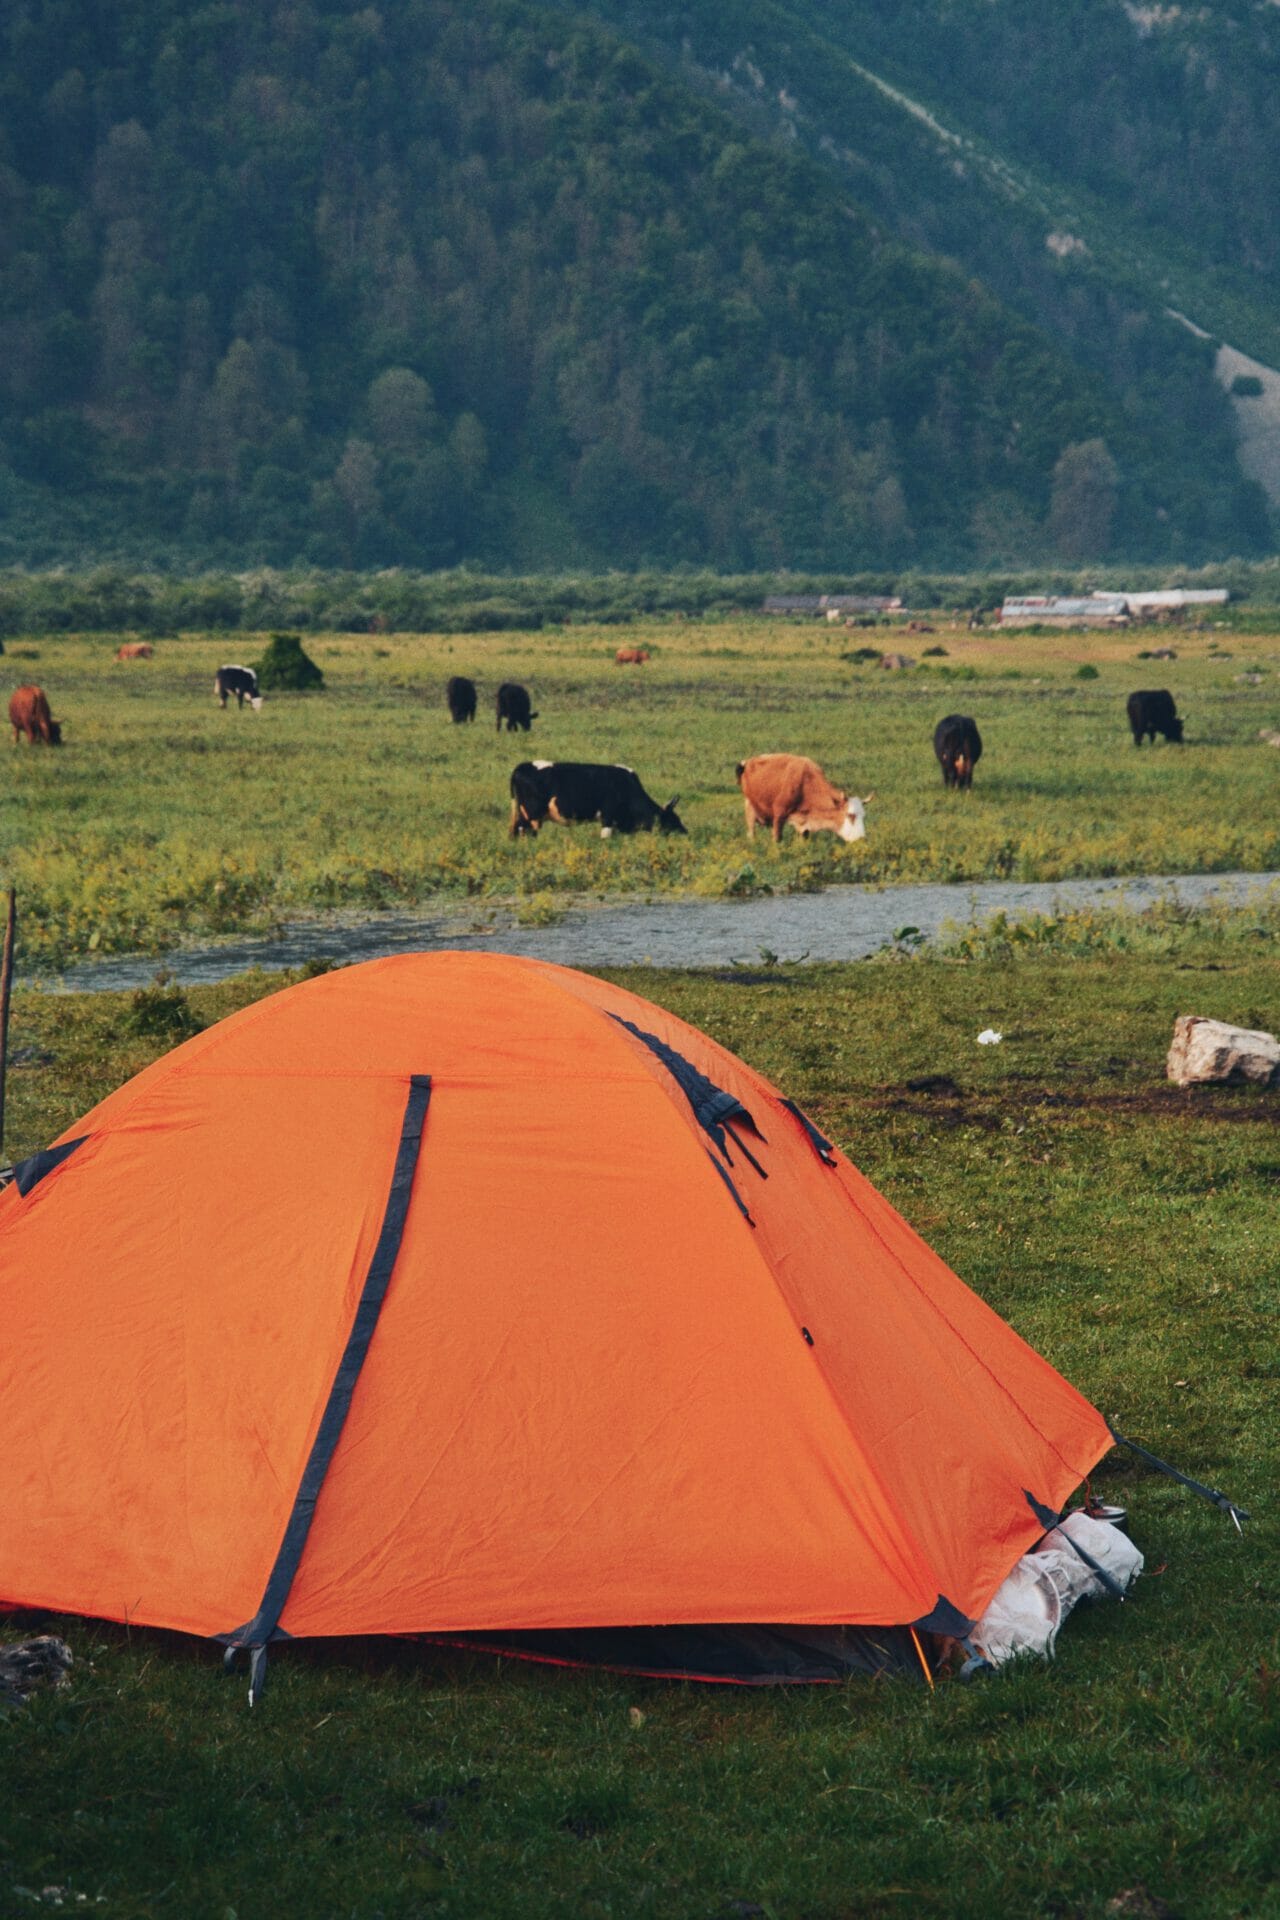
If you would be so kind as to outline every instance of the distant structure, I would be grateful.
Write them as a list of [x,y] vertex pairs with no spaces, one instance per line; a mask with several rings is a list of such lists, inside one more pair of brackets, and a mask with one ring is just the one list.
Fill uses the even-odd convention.
[[1131,615],[1137,618],[1157,618],[1163,615],[1179,612],[1188,607],[1226,604],[1229,598],[1229,590],[1225,588],[1193,590],[1179,588],[1159,591],[1128,593],[1126,597]]
[[1042,625],[1062,627],[1122,627],[1134,620],[1149,620],[1172,616],[1191,606],[1223,605],[1229,600],[1229,589],[1176,589],[1142,592],[1103,592],[1074,597],[1041,595],[1005,598],[1000,613],[1000,625],[1007,627]]
[[1078,597],[1044,596],[1008,597],[1002,605],[999,623],[1003,626],[1047,625],[1060,627],[1121,626],[1128,624],[1129,616],[1127,597],[1121,594],[1103,593]]
[[830,594],[818,596],[800,595],[779,595],[766,597],[762,609],[765,614],[801,616],[834,620],[846,614],[870,614],[902,611],[903,603],[899,597]]

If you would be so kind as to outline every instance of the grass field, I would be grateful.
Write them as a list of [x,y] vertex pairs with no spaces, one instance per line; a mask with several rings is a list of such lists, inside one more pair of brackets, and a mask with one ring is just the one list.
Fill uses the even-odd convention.
[[[1280,868],[1280,753],[1258,741],[1259,729],[1280,727],[1280,636],[1178,630],[1176,662],[1135,658],[1170,633],[973,634],[941,622],[932,635],[747,619],[632,624],[621,637],[654,650],[641,670],[613,666],[619,628],[576,626],[525,635],[309,637],[306,644],[328,677],[324,694],[270,696],[260,714],[216,708],[211,675],[222,659],[256,659],[261,640],[203,634],[157,640],[153,662],[114,665],[116,636],[11,639],[3,664],[10,684],[41,683],[67,729],[65,751],[12,749],[0,789],[0,880],[16,885],[26,959],[55,966],[90,951],[162,951],[184,937],[267,927],[284,915],[506,896],[544,914],[566,895],[689,892],[718,897],[817,887],[847,878],[882,882]],[[508,840],[510,769],[522,757],[623,760],[659,801],[678,793],[688,838],[639,836],[604,843],[592,829],[545,830],[536,844]],[[826,834],[773,851],[764,834],[748,846],[733,772],[737,760],[769,749],[806,752],[855,792],[875,791],[866,840],[847,848]],[[945,793],[930,746],[935,721],[950,710],[974,714],[987,747],[970,796]],[[1123,710],[1128,691],[1168,685],[1187,719],[1187,745],[1132,748]],[[529,683],[539,715],[530,736],[495,735],[491,695],[504,677]],[[452,727],[443,704],[444,680],[457,671],[480,681],[482,715],[474,726]],[[918,664],[903,674],[842,658],[864,644],[905,647]]]
[[[1103,1464],[1094,1489],[1126,1506],[1149,1566],[1128,1604],[1081,1609],[1065,1629],[1056,1661],[969,1685],[854,1682],[835,1689],[750,1693],[553,1670],[379,1642],[288,1647],[275,1659],[268,1698],[252,1717],[207,1645],[82,1621],[9,1620],[0,1637],[56,1624],[78,1656],[73,1687],[0,1719],[0,1914],[36,1913],[46,1886],[109,1916],[257,1920],[304,1914],[398,1920],[448,1916],[653,1916],[655,1920],[868,1920],[868,1916],[1257,1917],[1280,1915],[1280,1676],[1275,1213],[1280,1180],[1276,1095],[1243,1088],[1175,1092],[1161,1077],[1173,1016],[1190,1010],[1275,1030],[1280,982],[1280,925],[1274,915],[1183,925],[1125,953],[1010,941],[998,928],[960,957],[706,975],[628,973],[624,982],[710,1030],[801,1101],[964,1277],[1126,1431],[1255,1512],[1244,1537],[1194,1496],[1118,1454]],[[274,984],[261,974],[180,996],[19,997],[8,1150],[31,1152],[180,1033],[185,1019],[218,1017]],[[1148,756],[1129,778],[1193,778],[1194,752]],[[451,741],[429,709],[412,717],[452,754],[488,751],[482,739]],[[1209,671],[1189,711],[1213,710]],[[998,1049],[975,1045],[987,1024],[1006,1035]],[[930,710],[911,687],[897,716]]]

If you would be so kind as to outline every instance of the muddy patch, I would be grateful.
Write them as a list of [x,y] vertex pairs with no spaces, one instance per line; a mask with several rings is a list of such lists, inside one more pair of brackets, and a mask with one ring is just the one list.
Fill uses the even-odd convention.
[[876,1103],[882,1110],[923,1119],[950,1129],[966,1124],[984,1131],[1004,1130],[1007,1123],[1088,1114],[1100,1117],[1178,1119],[1229,1125],[1275,1125],[1280,1117],[1280,1099],[1273,1090],[1244,1086],[1180,1088],[1159,1084],[1144,1088],[1060,1087],[1011,1076],[996,1087],[967,1091],[946,1074],[924,1076],[880,1087]]

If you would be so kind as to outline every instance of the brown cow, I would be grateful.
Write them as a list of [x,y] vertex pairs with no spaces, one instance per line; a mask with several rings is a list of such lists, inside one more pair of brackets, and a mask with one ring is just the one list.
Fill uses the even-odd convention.
[[615,665],[642,665],[649,661],[651,656],[648,650],[642,647],[620,647],[615,654]]
[[61,723],[52,718],[46,695],[37,685],[27,685],[16,690],[11,697],[8,710],[16,744],[24,732],[30,744],[62,745]]
[[848,843],[865,836],[865,806],[875,793],[862,798],[851,796],[831,784],[814,761],[793,754],[760,754],[737,766],[736,775],[744,797],[746,825],[750,837],[758,823],[770,825],[775,844],[780,841],[783,827],[788,823],[803,836],[817,830],[831,830]]
[[152,643],[142,641],[121,644],[115,655],[116,663],[137,660],[150,660],[155,655]]

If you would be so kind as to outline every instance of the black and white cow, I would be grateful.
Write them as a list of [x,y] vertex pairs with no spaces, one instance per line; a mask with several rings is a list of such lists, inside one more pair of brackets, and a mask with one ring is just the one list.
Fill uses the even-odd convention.
[[255,711],[261,708],[262,702],[256,672],[252,669],[241,665],[230,664],[219,667],[215,675],[215,693],[221,707],[225,710],[230,695],[235,695],[238,707],[242,707],[246,697]]
[[546,819],[562,824],[599,821],[604,839],[615,831],[626,833],[641,830],[683,834],[687,831],[675,812],[678,796],[662,807],[649,796],[633,769],[620,765],[566,762],[523,762],[513,770],[510,785],[513,803],[510,834],[536,833]]
[[1168,690],[1137,690],[1128,697],[1127,714],[1136,747],[1140,746],[1146,736],[1153,742],[1157,731],[1169,742],[1181,743],[1183,739],[1183,720],[1176,714],[1174,698]]
[[504,683],[497,690],[496,701],[497,731],[501,732],[504,722],[509,733],[519,730],[529,731],[533,719],[538,717],[537,711],[531,709],[530,695],[525,687],[517,683]]
[[953,714],[945,717],[938,723],[933,736],[934,751],[941,767],[945,786],[966,789],[971,788],[974,767],[982,752],[982,741],[975,721],[969,716]]
[[466,676],[456,675],[447,680],[446,699],[452,722],[456,724],[474,721],[477,707],[477,690],[475,682]]

